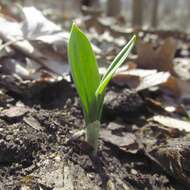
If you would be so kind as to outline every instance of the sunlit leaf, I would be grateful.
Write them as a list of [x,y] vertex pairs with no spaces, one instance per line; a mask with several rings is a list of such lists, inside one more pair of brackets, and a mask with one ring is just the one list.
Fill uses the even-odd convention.
[[71,30],[71,32],[68,47],[68,53],[69,61],[71,68],[71,72],[74,82],[76,88],[81,100],[84,113],[87,131],[87,140],[89,144],[93,147],[95,153],[96,153],[98,144],[99,131],[101,114],[102,114],[104,96],[105,94],[105,89],[114,73],[120,65],[124,62],[128,55],[130,51],[134,45],[136,37],[134,36],[114,60],[108,69],[101,81],[101,78],[98,69],[95,56],[89,41],[85,35],[80,30],[74,23]]
[[97,92],[96,90],[96,95],[100,95],[105,89],[112,77],[115,72],[121,65],[126,59],[134,45],[136,41],[136,36],[133,36],[131,40],[128,43],[121,51],[116,57],[113,61],[109,67],[107,71],[103,77],[99,86],[98,87]]
[[69,63],[70,63],[72,76],[78,93],[79,95],[86,114],[89,112],[89,108],[91,107],[92,102],[96,101],[95,92],[100,82],[100,74],[99,74],[95,56],[89,41],[87,38],[80,30],[75,24],[73,24],[69,41],[68,51]]

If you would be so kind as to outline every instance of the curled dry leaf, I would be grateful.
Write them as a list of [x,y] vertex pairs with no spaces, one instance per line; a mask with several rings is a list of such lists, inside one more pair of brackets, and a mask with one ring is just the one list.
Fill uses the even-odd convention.
[[[40,11],[33,7],[24,7],[22,10],[24,16],[24,20],[21,24],[21,29],[24,38],[29,40],[35,48],[35,45],[37,46],[36,49],[41,48],[45,47],[46,44],[54,46],[53,47],[55,52],[57,52],[60,54],[66,55],[66,43],[69,37],[69,33],[65,31],[62,31],[61,27],[50,21],[45,17],[43,15]],[[35,43],[37,42],[35,41],[40,41],[40,42],[45,45],[39,47],[39,45]]]
[[[40,79],[41,74],[37,74],[34,72],[42,72],[38,69],[44,69],[51,72],[57,76],[61,76],[65,73],[68,73],[69,67],[66,63],[67,55],[67,45],[68,33],[61,30],[61,27],[46,19],[40,11],[33,7],[25,7],[21,9],[24,16],[22,22],[11,21],[4,19],[0,18],[0,38],[6,43],[13,42],[9,44],[9,48],[14,50],[15,54],[20,55],[22,61],[23,63],[23,59],[25,63],[20,65],[21,69],[20,68],[19,73],[16,69],[12,71],[7,71],[16,74],[24,78],[31,79]],[[34,70],[31,72],[21,72],[28,68],[28,62],[26,59],[30,60],[30,66]],[[11,68],[16,68],[19,63],[17,55],[14,61],[14,67]],[[5,61],[8,65],[11,62],[7,60]]]
[[22,10],[24,17],[24,21],[21,26],[21,30],[23,33],[24,38],[32,39],[36,39],[41,36],[48,35],[61,31],[61,27],[48,20],[48,19],[44,17],[42,13],[40,11],[33,7],[24,7]]

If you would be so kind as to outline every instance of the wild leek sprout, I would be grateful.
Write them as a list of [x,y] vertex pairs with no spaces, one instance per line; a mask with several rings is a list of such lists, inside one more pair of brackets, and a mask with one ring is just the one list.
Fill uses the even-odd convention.
[[77,91],[80,97],[82,107],[85,120],[86,128],[86,137],[88,144],[92,146],[94,155],[96,154],[98,145],[99,132],[100,128],[100,121],[102,113],[104,97],[105,95],[105,89],[112,77],[115,72],[121,65],[125,60],[133,47],[136,41],[136,36],[134,35],[128,43],[115,58],[111,64],[102,78],[101,77],[98,70],[98,66],[96,60],[95,55],[92,49],[91,45],[89,41],[83,32],[73,23],[71,31],[68,46],[68,55],[71,71],[72,77]]

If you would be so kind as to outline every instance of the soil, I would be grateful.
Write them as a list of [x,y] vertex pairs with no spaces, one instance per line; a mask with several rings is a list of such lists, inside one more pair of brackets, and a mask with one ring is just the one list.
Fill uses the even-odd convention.
[[149,105],[144,101],[143,95],[132,92],[125,87],[119,87],[114,84],[110,85],[105,100],[105,105],[103,113],[101,135],[99,148],[97,156],[93,156],[90,154],[90,148],[85,142],[83,136],[74,139],[72,135],[83,129],[84,124],[83,117],[80,107],[78,98],[72,84],[64,80],[56,83],[36,83],[30,86],[23,86],[15,82],[14,88],[10,88],[10,82],[5,83],[1,81],[0,106],[1,104],[0,125],[0,189],[5,190],[90,190],[140,190],[144,189],[153,190],[179,190],[188,189],[190,169],[189,160],[190,153],[189,148],[188,134],[177,131],[170,131],[165,129],[159,125],[147,120],[148,117],[152,115]]

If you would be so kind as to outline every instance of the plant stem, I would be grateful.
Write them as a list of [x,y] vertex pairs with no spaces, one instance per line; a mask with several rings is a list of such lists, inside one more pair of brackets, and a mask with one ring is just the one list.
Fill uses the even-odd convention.
[[100,121],[96,120],[98,121],[91,122],[93,123],[88,124],[86,128],[87,130],[86,136],[88,144],[91,146],[92,146],[93,150],[93,154],[96,155],[98,146],[98,142],[100,127]]

